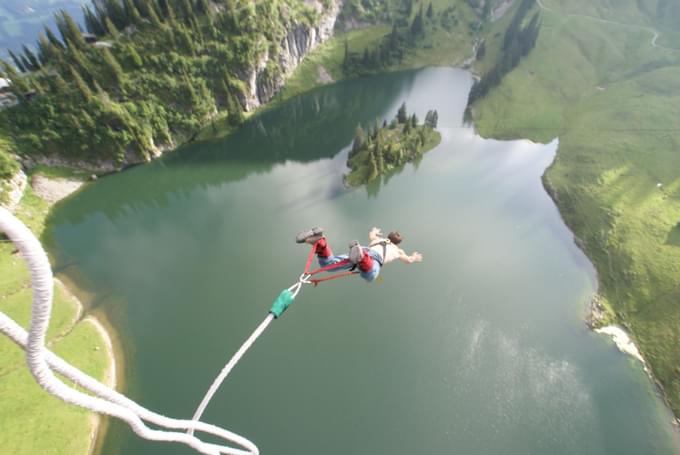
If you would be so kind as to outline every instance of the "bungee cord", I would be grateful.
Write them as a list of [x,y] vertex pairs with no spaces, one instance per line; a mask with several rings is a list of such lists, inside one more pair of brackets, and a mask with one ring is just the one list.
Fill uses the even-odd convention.
[[[351,263],[348,258],[335,263],[310,271],[311,265],[318,241],[312,245],[308,256],[304,271],[295,283],[281,292],[273,304],[267,316],[244,343],[223,368],[211,385],[208,391],[199,405],[193,417],[193,421],[198,421],[220,386],[238,362],[274,319],[278,319],[293,302],[304,284],[313,284],[315,287],[320,282],[356,274],[359,272],[349,271],[328,277],[313,279],[312,276],[321,273],[344,267]],[[188,434],[193,435],[193,430],[189,429]]]
[[[4,233],[16,247],[28,265],[33,293],[31,318],[28,332],[0,311],[0,331],[26,351],[26,360],[32,375],[41,387],[67,403],[79,406],[95,412],[117,418],[127,423],[135,433],[144,439],[184,444],[205,455],[259,455],[259,450],[255,444],[243,437],[227,430],[199,421],[204,411],[223,382],[243,356],[268,327],[274,319],[278,319],[293,302],[304,284],[318,285],[322,281],[352,275],[358,272],[350,271],[323,278],[311,278],[317,274],[345,267],[350,263],[348,259],[310,271],[316,245],[312,246],[304,271],[293,285],[282,291],[274,302],[266,317],[224,367],[214,381],[195,412],[192,420],[172,419],[149,410],[86,374],[45,348],[46,334],[51,314],[53,297],[53,277],[48,258],[40,243],[27,227],[7,210],[0,206],[0,233]],[[204,442],[193,434],[197,431],[212,435],[241,448]],[[67,385],[55,376],[53,370],[93,394],[89,395]],[[167,431],[149,428],[144,421],[166,429],[187,431]]]
[[[160,441],[182,443],[203,454],[210,455],[228,454],[233,455],[260,455],[257,446],[245,438],[218,427],[200,422],[172,419],[149,411],[69,364],[47,350],[45,346],[46,333],[51,313],[53,292],[53,279],[49,261],[40,243],[30,231],[6,209],[0,207],[0,229],[15,245],[27,263],[30,272],[33,295],[31,320],[28,333],[4,313],[0,312],[0,331],[26,350],[26,359],[31,373],[41,387],[66,402],[125,421],[137,435],[145,439]],[[217,436],[228,442],[241,446],[246,450],[204,442],[195,436],[183,432],[155,430],[145,426],[143,419],[162,427],[186,430],[196,430]],[[54,375],[50,367],[96,395],[88,395],[66,385]]]
[[[269,325],[275,316],[270,313],[257,328],[225,366],[215,380],[199,405],[192,419],[195,422],[199,421],[205,409],[212,398],[217,391],[224,380],[245,353]],[[188,434],[193,435],[194,429],[189,429]]]

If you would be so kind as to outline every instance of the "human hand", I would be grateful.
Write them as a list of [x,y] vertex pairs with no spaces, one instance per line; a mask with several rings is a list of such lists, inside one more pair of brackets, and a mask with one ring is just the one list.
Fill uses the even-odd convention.
[[369,233],[369,236],[382,237],[382,234],[381,229],[377,227],[373,227]]
[[417,252],[413,252],[411,256],[412,263],[413,262],[422,262],[423,258],[422,254]]

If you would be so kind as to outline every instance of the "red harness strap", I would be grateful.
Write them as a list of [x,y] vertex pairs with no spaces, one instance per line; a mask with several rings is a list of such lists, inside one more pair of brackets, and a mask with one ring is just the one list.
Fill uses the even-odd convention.
[[[312,271],[309,270],[315,254],[319,240],[312,245],[305,267],[304,273],[311,276],[320,273],[343,267],[351,263],[350,259],[344,259],[336,263],[321,267],[318,268]],[[339,274],[323,278],[310,280],[316,286],[319,282],[326,281],[356,274],[359,272],[350,271],[339,273]]]
[[320,282],[332,280],[344,277],[358,274],[360,272],[352,271],[347,271],[340,273],[322,278],[312,279],[309,281],[315,285],[316,287]]

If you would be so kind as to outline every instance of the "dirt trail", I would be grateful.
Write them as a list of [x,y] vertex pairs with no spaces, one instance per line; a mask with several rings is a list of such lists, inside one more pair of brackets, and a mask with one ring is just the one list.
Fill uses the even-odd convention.
[[680,51],[680,49],[663,46],[656,44],[660,34],[656,29],[649,27],[618,22],[600,18],[592,16],[568,13],[563,13],[554,9],[545,6],[541,0],[537,0],[537,3],[541,9],[550,12],[568,17],[582,18],[591,20],[606,24],[638,29],[648,31],[653,35],[650,43],[653,48],[655,48],[673,51]]

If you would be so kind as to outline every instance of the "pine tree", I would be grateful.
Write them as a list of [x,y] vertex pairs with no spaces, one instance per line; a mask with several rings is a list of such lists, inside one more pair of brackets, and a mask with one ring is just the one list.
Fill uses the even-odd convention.
[[189,0],[180,0],[180,7],[182,14],[184,18],[184,23],[188,25],[190,24],[192,18],[195,18],[195,13],[193,9],[192,5]]
[[106,70],[108,75],[110,75],[114,83],[119,86],[124,79],[125,75],[123,69],[114,56],[107,47],[102,49],[102,54]]
[[130,44],[126,46],[126,50],[130,57],[133,63],[136,68],[142,68],[143,66],[143,61],[141,57],[137,51],[134,45]]
[[195,50],[193,41],[188,31],[184,26],[180,25],[177,30],[177,34],[184,49],[193,55],[195,55]]
[[139,11],[131,0],[123,0],[123,5],[128,23],[132,24],[139,25],[143,24],[143,21]]
[[227,96],[227,106],[228,118],[229,122],[233,125],[239,125],[243,123],[244,119],[244,115],[240,104],[237,100],[232,91],[228,89]]
[[427,9],[426,15],[428,19],[432,19],[433,15],[434,15],[432,2],[430,2]]
[[12,50],[8,49],[8,52],[11,58],[15,65],[19,70],[19,71],[23,73],[28,71],[27,70],[24,66],[22,61],[16,56]]
[[67,43],[70,41],[72,45],[74,45],[80,49],[86,49],[86,43],[78,26],[71,16],[65,10],[61,10],[55,17],[58,29],[61,35],[63,42]]
[[394,23],[390,35],[388,43],[389,48],[391,52],[394,52],[399,50],[399,34],[398,29],[396,23]]
[[[128,18],[123,6],[122,0],[102,0],[104,4],[103,8],[106,12],[105,16],[112,21],[115,25],[117,30],[121,30],[128,26],[129,24]],[[110,33],[108,26],[107,27],[107,31]]]
[[107,31],[110,36],[114,39],[118,38],[119,34],[119,32],[116,26],[111,19],[107,16],[105,19],[105,26]]
[[202,14],[206,15],[210,15],[212,13],[211,12],[208,0],[196,0],[196,9]]
[[426,114],[424,122],[426,126],[432,128],[432,124],[433,112],[432,110],[429,110]]
[[105,29],[96,13],[87,5],[83,5],[82,10],[85,22],[86,28],[88,32],[93,34],[97,36],[102,36],[106,33]]
[[165,11],[162,7],[158,0],[148,0],[149,2],[149,8],[154,10],[161,22],[164,22],[164,18],[166,17]]
[[29,61],[31,68],[32,71],[36,71],[40,69],[41,67],[40,61],[38,59],[32,51],[26,45],[22,45],[22,49],[25,57]]
[[411,122],[411,126],[415,129],[418,125],[418,121],[417,117],[415,113],[413,113],[410,120]]
[[68,89],[68,85],[67,84],[61,75],[61,74],[57,73],[52,77],[53,87],[53,91],[58,94],[62,94],[66,93]]
[[40,34],[38,42],[38,57],[42,65],[46,64],[53,58],[53,54],[54,50],[53,46],[47,39],[43,34]]
[[163,25],[158,14],[154,5],[156,3],[152,0],[147,0],[146,7],[147,5],[147,16],[150,20],[153,26],[160,29]]
[[[172,2],[169,0],[165,0],[167,19],[167,23],[171,25],[173,27],[176,22],[176,14],[172,5]],[[233,2],[229,2],[230,6]]]
[[376,138],[375,148],[376,166],[378,173],[382,174],[384,171],[384,167],[385,167],[383,154],[382,147],[383,149],[382,139],[382,135],[378,134]]
[[365,145],[365,136],[366,136],[364,131],[360,125],[358,125],[355,132],[355,136],[352,147],[351,155],[355,154],[362,149]]
[[25,68],[26,72],[29,72],[33,70],[30,62],[26,57],[25,55],[20,55],[20,57],[19,57],[22,63],[22,66]]
[[398,122],[403,124],[407,122],[408,118],[406,107],[406,104],[407,103],[403,102],[399,109],[397,114],[397,118]]
[[411,16],[413,9],[413,0],[405,0],[405,15],[407,18]]
[[422,35],[424,33],[423,16],[422,4],[419,11],[415,16],[411,26],[411,33],[414,37]]
[[45,88],[43,84],[39,78],[30,78],[29,82],[34,91],[38,94],[42,94],[45,92]]
[[67,43],[70,50],[70,56],[69,61],[75,62],[76,66],[79,71],[84,77],[90,81],[94,80],[92,73],[91,65],[88,59],[85,54],[72,43],[67,39]]
[[45,26],[44,29],[45,30],[45,34],[50,43],[57,48],[62,49],[64,48],[64,43],[61,42],[52,31],[49,27]]
[[107,91],[102,88],[98,83],[99,82],[95,81],[94,84],[95,91],[97,96],[101,101],[106,102],[110,102],[110,96]]
[[369,174],[367,180],[370,181],[376,178],[379,174],[379,172],[377,164],[377,160],[375,154],[375,149],[372,149],[370,153],[369,164]]
[[83,79],[79,73],[73,66],[69,66],[70,73],[78,89],[83,97],[85,101],[89,101],[93,95],[91,90],[87,84]]

